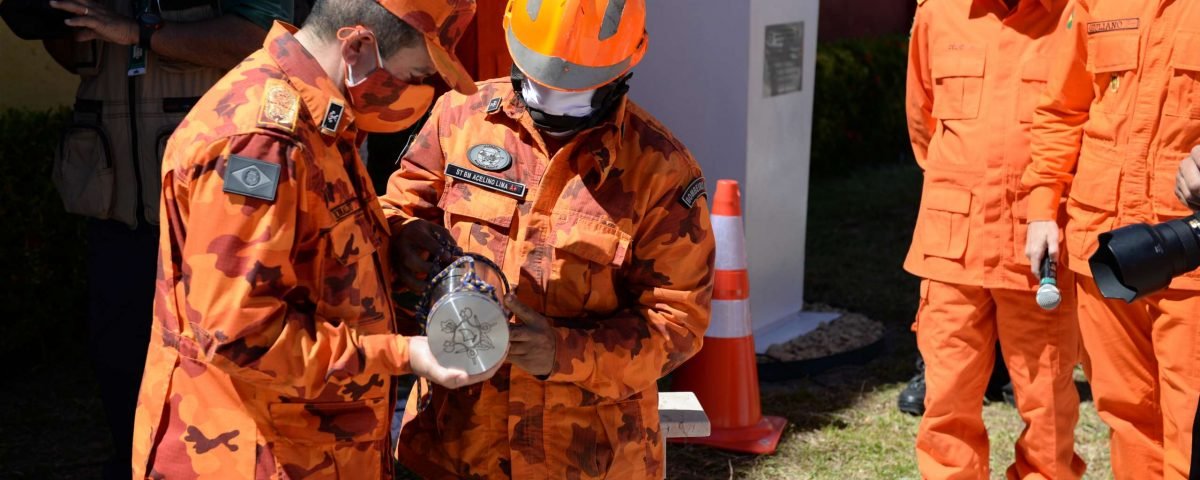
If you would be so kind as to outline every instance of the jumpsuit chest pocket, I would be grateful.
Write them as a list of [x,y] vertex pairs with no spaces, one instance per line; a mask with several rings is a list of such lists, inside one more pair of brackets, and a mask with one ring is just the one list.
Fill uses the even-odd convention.
[[1172,74],[1168,88],[1168,93],[1164,107],[1164,113],[1169,116],[1184,117],[1192,119],[1200,119],[1200,31],[1180,31],[1176,33],[1170,61]]
[[1095,34],[1087,39],[1087,70],[1093,74],[1095,99],[1091,109],[1109,113],[1120,114],[1128,111],[1133,82],[1133,72],[1138,67],[1139,55],[1139,32],[1134,30],[1130,31],[1107,32]]
[[[381,240],[377,238],[364,211],[348,215],[322,234],[324,243],[321,273],[318,287],[321,293],[317,312],[324,318],[348,323],[364,329],[362,333],[382,333],[389,327],[387,322],[380,322],[391,315],[384,279],[375,258]],[[377,324],[379,328],[365,328]]]
[[630,254],[631,236],[609,219],[593,217],[576,212],[559,211],[552,214],[552,234],[553,257],[547,288],[547,312],[550,316],[569,317],[585,314],[603,314],[615,311],[618,305],[614,275],[626,262]]
[[986,53],[982,47],[974,45],[961,45],[955,44],[941,49],[939,57],[935,57],[931,66],[934,83],[934,97],[932,115],[939,120],[965,120],[977,118],[982,97]]
[[1022,65],[1021,76],[1021,82],[1018,93],[1017,103],[1017,112],[1018,120],[1023,123],[1028,123],[1032,122],[1034,112],[1048,80],[1048,66],[1046,61],[1040,57],[1026,62]]
[[924,255],[952,259],[959,259],[964,255],[970,231],[970,220],[969,213],[973,194],[967,189],[945,185],[927,184],[923,198],[918,220],[922,248]]
[[517,199],[457,181],[451,180],[438,204],[444,213],[443,225],[450,231],[458,245],[465,251],[484,255],[503,267],[509,242],[510,229],[517,207]]

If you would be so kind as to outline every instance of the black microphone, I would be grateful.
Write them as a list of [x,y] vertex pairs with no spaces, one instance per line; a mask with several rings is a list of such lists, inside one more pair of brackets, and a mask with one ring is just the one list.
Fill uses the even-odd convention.
[[1036,294],[1036,299],[1039,306],[1046,310],[1052,310],[1056,308],[1061,301],[1061,294],[1057,286],[1056,275],[1057,264],[1047,251],[1042,263],[1040,272],[1041,276],[1040,285]]

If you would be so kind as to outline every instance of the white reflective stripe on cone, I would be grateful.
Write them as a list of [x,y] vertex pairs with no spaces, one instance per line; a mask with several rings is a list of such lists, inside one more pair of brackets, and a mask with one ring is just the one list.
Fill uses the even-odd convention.
[[748,300],[713,300],[711,303],[712,315],[708,329],[705,336],[716,338],[736,338],[747,337],[751,335],[750,305]]
[[716,247],[715,270],[747,270],[747,265],[742,217],[714,215],[711,218]]

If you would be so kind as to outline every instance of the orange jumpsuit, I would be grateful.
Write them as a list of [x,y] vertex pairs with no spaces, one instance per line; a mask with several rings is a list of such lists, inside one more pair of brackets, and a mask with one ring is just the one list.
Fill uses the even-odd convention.
[[409,372],[406,339],[395,334],[386,258],[388,226],[359,157],[353,118],[341,94],[313,57],[294,39],[292,27],[276,23],[263,46],[218,82],[186,117],[167,145],[162,174],[160,264],[150,346],[136,413],[133,467],[136,478],[390,478],[389,425],[394,398],[391,377]]
[[1187,476],[1193,418],[1200,387],[1200,271],[1177,277],[1168,289],[1130,304],[1103,299],[1090,276],[1087,260],[1097,248],[1098,234],[1127,224],[1142,222],[1157,223],[1192,213],[1173,194],[1178,165],[1200,141],[1200,8],[1195,2],[1087,0],[1067,7],[1072,20],[1059,31],[1050,72],[1050,83],[1038,105],[1032,133],[1032,162],[1022,182],[1032,188],[1027,213],[1032,220],[1059,220],[1058,205],[1067,187],[1065,243],[1069,267],[1078,273],[1080,330],[1090,358],[1090,379],[1098,413],[1111,429],[1112,466],[1117,478],[1183,478]]
[[[659,424],[657,381],[698,351],[709,320],[714,248],[707,205],[691,186],[702,174],[691,155],[665,128],[628,99],[609,122],[579,133],[551,156],[507,78],[483,82],[475,95],[448,94],[440,99],[382,198],[390,221],[402,222],[419,217],[446,226],[463,250],[485,254],[501,266],[521,301],[551,318],[558,339],[552,373],[541,379],[507,363],[490,381],[452,391],[433,387],[428,407],[417,414],[413,392],[398,444],[399,459],[427,478],[662,478],[664,453]],[[492,146],[487,156],[476,155],[480,146]]]
[[1020,176],[1028,162],[1030,123],[1036,101],[1045,85],[1051,46],[1048,37],[1064,21],[1064,0],[1021,0],[1012,12],[1002,0],[927,0],[918,7],[910,44],[907,97],[910,134],[916,159],[924,171],[923,195],[913,240],[904,268],[922,278],[920,306],[914,326],[926,365],[926,410],[915,441],[919,468],[924,478],[989,478],[989,440],[980,414],[998,337],[1014,387],[1020,415],[1027,425],[1016,445],[1015,463],[1006,470],[1009,478],[1080,478],[1086,465],[1073,449],[1073,432],[1078,416],[1078,396],[1071,376],[1079,351],[1071,272],[1061,272],[1058,280],[1065,297],[1057,310],[1045,311],[1036,304],[1037,279],[1032,275],[1024,250],[1027,222]]

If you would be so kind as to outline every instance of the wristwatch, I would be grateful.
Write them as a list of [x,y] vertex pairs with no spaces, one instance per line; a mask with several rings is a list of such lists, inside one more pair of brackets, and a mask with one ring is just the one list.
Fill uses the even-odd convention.
[[161,16],[157,13],[149,11],[144,11],[138,15],[137,20],[139,27],[139,40],[138,45],[144,50],[149,51],[151,47],[151,38],[154,33],[162,28],[163,22]]

